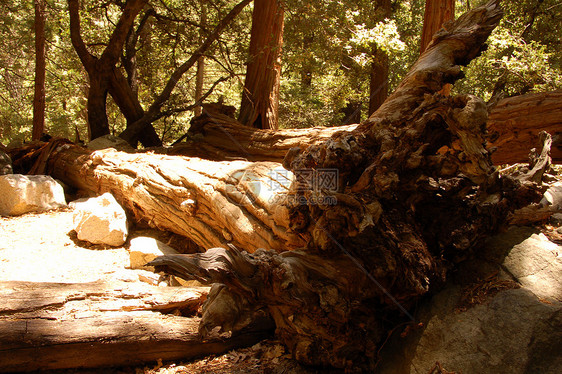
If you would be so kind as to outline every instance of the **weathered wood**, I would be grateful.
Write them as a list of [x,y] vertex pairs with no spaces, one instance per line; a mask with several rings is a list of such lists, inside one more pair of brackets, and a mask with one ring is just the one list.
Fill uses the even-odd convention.
[[489,147],[496,147],[497,151],[492,154],[492,159],[495,165],[518,163],[525,163],[529,161],[528,157],[530,149],[537,147],[539,142],[539,133],[544,130],[553,136],[553,146],[551,150],[552,161],[562,162],[562,141],[560,137],[562,130],[562,90],[552,92],[536,93],[502,99],[491,110],[487,125],[488,133]]
[[[488,110],[483,101],[471,96],[443,97],[438,93],[446,83],[451,83],[462,76],[460,65],[465,65],[480,53],[483,43],[502,16],[497,0],[491,2],[463,16],[440,31],[395,92],[367,121],[351,131],[336,132],[328,139],[286,156],[284,163],[296,176],[285,204],[289,208],[290,228],[305,239],[306,247],[301,250],[279,253],[261,250],[248,254],[235,248],[211,250],[204,254],[165,256],[150,263],[161,270],[215,284],[206,303],[201,329],[205,331],[217,326],[236,331],[257,313],[266,311],[274,318],[277,328],[276,334],[301,362],[361,370],[374,364],[376,348],[384,334],[385,327],[381,321],[401,315],[411,317],[407,311],[409,305],[443,280],[447,267],[470,254],[471,250],[505,221],[509,212],[537,197],[532,188],[525,189],[515,180],[500,177],[493,166],[483,137]],[[334,171],[334,184],[323,184],[321,172]],[[237,308],[226,307],[234,301]]]
[[137,283],[108,283],[100,282],[77,284],[16,282],[0,282],[0,297],[3,301],[0,307],[0,372],[25,371],[70,368],[131,365],[159,360],[187,359],[203,355],[222,353],[235,347],[253,344],[264,337],[264,332],[249,332],[230,339],[220,338],[215,334],[202,341],[197,332],[199,318],[194,316],[208,293],[208,288],[155,287]]
[[266,162],[231,161],[215,162],[197,158],[170,156],[158,154],[130,154],[109,149],[92,152],[81,147],[68,144],[56,146],[51,142],[42,146],[38,152],[42,155],[41,148],[50,154],[46,169],[51,175],[70,185],[96,193],[111,192],[135,220],[147,222],[150,226],[174,232],[190,239],[202,248],[209,248],[223,245],[228,242],[252,252],[258,248],[270,248],[280,250],[299,248],[305,244],[304,239],[290,230],[288,209],[279,203],[287,194],[293,176],[278,163]]
[[[204,115],[194,120],[189,133],[190,139],[172,148],[154,150],[161,153],[201,157],[214,160],[243,159],[250,161],[268,161],[281,162],[290,148],[300,147],[302,151],[312,145],[319,144],[330,138],[334,133],[342,131],[352,132],[359,124],[333,127],[316,127],[304,129],[283,129],[274,131],[248,128],[226,115],[214,114],[210,116]],[[542,130],[551,133],[554,137],[551,155],[554,161],[562,162],[562,139],[559,134],[562,127],[562,90],[514,97],[502,100],[496,105],[489,109],[489,116],[487,122],[487,132],[488,148],[493,149],[492,162],[497,165],[528,162],[528,156],[531,149],[537,146],[539,140],[538,135]]]
[[289,150],[296,148],[305,149],[311,145],[320,143],[328,139],[335,133],[341,131],[350,131],[356,128],[358,124],[334,127],[315,127],[303,129],[289,129],[265,130],[244,126],[232,118],[223,114],[212,113],[212,115],[203,115],[193,120],[189,133],[190,139],[169,149],[158,149],[154,151],[177,155],[181,155],[216,160],[240,159],[251,161],[271,161],[281,163]]

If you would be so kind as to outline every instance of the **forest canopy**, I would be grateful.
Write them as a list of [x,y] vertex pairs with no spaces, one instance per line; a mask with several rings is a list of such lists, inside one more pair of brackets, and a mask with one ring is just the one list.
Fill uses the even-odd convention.
[[[420,37],[423,23],[425,0],[388,0],[389,9],[383,6],[384,1],[283,1],[284,21],[279,97],[279,128],[301,128],[320,125],[331,126],[343,124],[353,112],[361,114],[360,121],[369,115],[370,77],[373,67],[374,50],[382,50],[388,57],[388,86],[391,93],[420,53]],[[456,83],[452,90],[457,93],[472,93],[490,101],[532,92],[548,91],[562,88],[562,47],[560,43],[562,4],[556,0],[504,1],[505,16],[490,38],[488,50],[468,66],[465,72],[467,78]],[[238,2],[227,0],[149,0],[133,21],[137,39],[134,47],[138,101],[146,111],[163,89],[171,74],[187,60]],[[51,135],[87,140],[87,101],[89,82],[87,73],[72,45],[70,34],[69,2],[65,0],[45,0],[46,78],[45,130]],[[33,1],[14,0],[4,6],[0,19],[0,35],[3,42],[0,48],[0,142],[6,145],[31,139],[35,66]],[[215,42],[204,52],[205,64],[202,87],[206,102],[220,101],[239,108],[243,90],[250,42],[253,3],[249,3],[222,31]],[[170,144],[186,132],[195,109],[197,70],[194,66],[183,75],[160,111],[162,115],[152,123],[163,144]],[[99,57],[106,47],[126,4],[124,0],[79,0],[81,35],[90,53]],[[107,97],[107,114],[110,132],[118,136],[127,126],[127,120],[113,98]],[[478,0],[456,0],[455,9],[458,14],[484,3]],[[126,71],[127,52],[125,47],[116,67]]]

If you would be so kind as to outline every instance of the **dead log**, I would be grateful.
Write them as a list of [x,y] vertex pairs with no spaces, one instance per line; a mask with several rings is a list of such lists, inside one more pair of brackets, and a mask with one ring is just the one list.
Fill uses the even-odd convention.
[[269,161],[281,163],[289,150],[297,148],[305,149],[312,144],[318,144],[328,139],[335,133],[341,131],[350,131],[356,128],[358,124],[334,127],[315,127],[303,129],[288,129],[264,130],[242,125],[234,119],[224,114],[212,113],[206,113],[192,120],[188,134],[189,138],[186,142],[179,143],[173,147],[168,149],[158,148],[155,151],[172,155],[180,155],[203,158],[217,161],[233,159],[252,161]]
[[[215,160],[240,159],[251,161],[268,161],[281,162],[290,149],[299,147],[303,150],[314,144],[319,144],[330,138],[335,132],[355,130],[357,124],[333,127],[316,127],[304,129],[283,129],[275,131],[250,128],[242,125],[229,116],[212,113],[209,115],[204,114],[194,120],[188,134],[188,140],[178,144],[172,148],[159,148],[154,150],[161,153],[199,157]],[[486,137],[489,149],[493,149],[492,158],[493,165],[498,165],[528,162],[529,150],[535,147],[539,141],[540,132],[545,131],[553,135],[552,159],[556,162],[562,161],[562,139],[560,134],[562,126],[562,91],[547,92],[530,94],[503,99],[489,109]]]
[[216,334],[202,342],[196,330],[200,320],[196,314],[207,294],[207,288],[156,287],[137,283],[113,283],[99,282],[76,284],[18,282],[0,282],[0,297],[3,301],[0,310],[0,372],[29,371],[36,370],[134,365],[158,360],[187,359],[205,355],[222,353],[235,347],[251,345],[268,335],[264,331],[249,332],[227,339]]
[[519,163],[525,163],[529,161],[528,156],[530,149],[536,147],[539,142],[539,135],[543,130],[553,135],[553,145],[550,153],[553,161],[562,161],[562,142],[560,138],[562,130],[562,90],[552,92],[536,93],[502,99],[491,110],[488,122],[488,137],[491,147],[497,147],[491,158],[496,165]]
[[93,152],[79,146],[64,144],[54,147],[52,142],[39,147],[38,154],[49,150],[50,156],[45,166],[52,176],[78,188],[98,194],[110,191],[129,213],[134,220],[146,222],[152,227],[173,232],[186,237],[202,248],[209,248],[231,243],[252,252],[258,248],[269,248],[279,250],[295,249],[304,246],[306,240],[290,229],[288,208],[279,203],[285,199],[293,176],[278,163],[268,162],[228,161],[216,162],[197,158],[170,156],[158,154],[143,154],[118,152],[112,149]]
[[462,77],[461,66],[478,56],[488,35],[498,23],[502,13],[496,0],[465,14],[439,32],[399,87],[366,122],[349,131],[335,131],[329,138],[288,152],[283,163],[290,171],[275,162],[221,161],[153,154],[126,154],[109,150],[90,152],[76,146],[62,145],[52,151],[45,165],[49,173],[65,182],[97,192],[111,191],[134,216],[158,227],[187,236],[203,248],[231,245],[195,255],[164,256],[151,264],[179,276],[215,283],[205,305],[200,331],[203,335],[217,327],[237,332],[257,317],[269,314],[275,321],[276,333],[300,362],[358,370],[374,366],[377,348],[388,329],[404,319],[413,319],[407,308],[444,280],[445,272],[503,224],[510,212],[540,197],[533,185],[500,175],[493,166],[484,137],[488,110],[482,100],[472,96],[443,97],[438,93],[444,85]]

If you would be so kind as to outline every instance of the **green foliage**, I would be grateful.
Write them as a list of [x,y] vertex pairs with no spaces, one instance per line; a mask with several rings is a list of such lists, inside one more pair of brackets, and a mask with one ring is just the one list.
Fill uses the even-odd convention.
[[529,0],[517,2],[502,2],[505,11],[505,15],[498,28],[493,32],[488,41],[489,48],[481,57],[473,61],[465,71],[466,78],[454,85],[454,93],[465,92],[475,94],[487,100],[494,98],[508,97],[533,92],[549,91],[562,88],[562,49],[559,36],[561,31],[562,7],[558,2],[551,0]]
[[[390,15],[384,12],[380,1],[364,0],[303,1],[285,0],[285,23],[279,115],[281,127],[306,127],[316,125],[340,125],[344,119],[342,109],[351,103],[363,103],[363,119],[369,99],[369,79],[374,48],[384,50],[389,56],[389,87],[392,92],[418,56],[425,0],[393,0],[390,4]],[[506,16],[490,38],[488,50],[465,69],[466,78],[455,84],[455,92],[476,94],[486,99],[562,88],[562,55],[560,39],[562,32],[562,7],[557,0],[503,1]],[[158,16],[151,16],[140,34],[136,48],[140,102],[146,109],[163,89],[173,71],[190,56],[217,23],[237,2],[232,0],[149,0],[149,5],[137,18],[135,29],[150,6]],[[13,0],[4,6],[0,18],[0,143],[29,139],[31,131],[34,69],[33,0]],[[71,45],[67,0],[47,0],[47,31],[46,127],[49,134],[74,138],[75,127],[83,140],[87,138],[86,115],[87,76]],[[229,80],[217,86],[207,103],[223,98],[226,104],[239,106],[244,79],[251,24],[251,7],[247,7],[206,54],[205,92],[219,77],[228,76]],[[81,0],[82,36],[91,52],[100,56],[123,9],[124,1]],[[172,142],[187,130],[192,111],[171,113],[153,124],[165,142]],[[191,69],[180,81],[162,111],[185,107],[195,102],[195,69]],[[120,133],[127,123],[113,101],[108,99],[108,117],[113,132]],[[486,0],[458,1],[456,5],[457,14],[480,4]],[[202,22],[202,5],[206,10],[206,21]]]

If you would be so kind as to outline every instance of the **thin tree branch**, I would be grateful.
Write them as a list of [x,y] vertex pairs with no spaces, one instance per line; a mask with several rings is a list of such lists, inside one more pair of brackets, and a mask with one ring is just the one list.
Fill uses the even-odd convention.
[[111,36],[107,47],[100,58],[104,65],[115,65],[121,55],[129,31],[133,25],[135,19],[138,14],[146,4],[148,0],[128,0],[122,14]]
[[155,120],[175,114],[183,112],[192,110],[196,107],[202,104],[205,99],[210,95],[218,84],[225,81],[231,77],[222,77],[213,83],[213,84],[206,92],[202,97],[193,104],[189,105],[185,107],[170,109],[165,111],[161,111],[155,118]]
[[219,23],[199,48],[193,53],[191,57],[174,71],[171,76],[163,91],[151,106],[149,110],[150,114],[156,112],[170,96],[173,90],[184,73],[192,67],[200,56],[202,56],[209,47],[215,41],[230,22],[242,11],[245,6],[249,4],[252,0],[243,0],[235,6]]
[[191,57],[173,72],[161,94],[154,101],[143,118],[128,126],[126,130],[119,136],[126,140],[133,139],[147,124],[153,122],[157,115],[158,116],[163,105],[169,98],[172,92],[184,73],[188,71],[220,35],[222,32],[232,21],[252,0],[242,0],[219,22],[211,34],[207,38],[199,48],[193,53]]
[[70,29],[71,41],[73,46],[86,70],[90,70],[94,64],[96,59],[88,50],[82,38],[81,33],[80,25],[79,4],[79,0],[68,0],[68,5],[70,20]]

